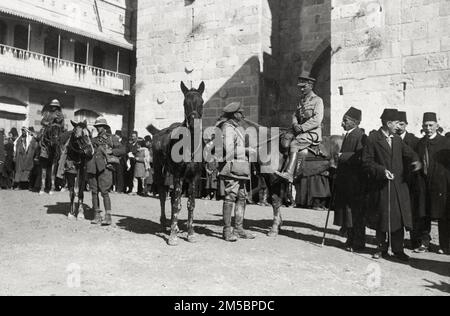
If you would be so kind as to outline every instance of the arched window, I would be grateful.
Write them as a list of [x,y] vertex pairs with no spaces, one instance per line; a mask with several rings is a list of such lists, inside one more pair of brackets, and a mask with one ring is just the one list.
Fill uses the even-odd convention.
[[75,112],[75,120],[79,122],[86,120],[88,124],[88,126],[93,126],[95,123],[96,119],[100,116],[97,112],[90,110],[85,109],[81,109]]
[[0,44],[6,45],[7,29],[7,24],[5,22],[1,21],[0,22]]
[[28,28],[22,25],[16,25],[14,29],[14,47],[25,50],[29,49],[28,48]]

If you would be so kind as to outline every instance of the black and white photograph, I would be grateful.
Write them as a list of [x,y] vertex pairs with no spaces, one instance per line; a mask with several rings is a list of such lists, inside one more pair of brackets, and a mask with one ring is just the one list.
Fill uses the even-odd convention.
[[209,314],[217,312],[282,312],[298,296],[450,296],[450,1],[444,0],[0,0],[0,296],[157,296],[153,302],[167,312]]

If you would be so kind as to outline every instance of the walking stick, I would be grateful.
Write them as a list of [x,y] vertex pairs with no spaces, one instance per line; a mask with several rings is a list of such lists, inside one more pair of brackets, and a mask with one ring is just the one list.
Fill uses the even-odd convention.
[[389,242],[388,255],[391,256],[393,255],[392,246],[392,237],[391,218],[391,180],[388,180],[388,227],[388,234]]
[[325,246],[326,238],[329,222],[329,220],[331,212],[331,208],[333,205],[335,201],[335,195],[336,197],[335,191],[336,183],[336,179],[337,178],[333,177],[333,185],[331,202],[328,208],[327,216],[322,241],[321,247]]

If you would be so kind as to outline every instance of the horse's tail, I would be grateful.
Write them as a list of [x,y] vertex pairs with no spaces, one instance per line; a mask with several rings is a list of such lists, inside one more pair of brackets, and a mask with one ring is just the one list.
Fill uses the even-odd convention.
[[151,124],[147,126],[146,129],[149,133],[153,135],[153,136],[159,133],[161,130],[157,128],[152,124]]

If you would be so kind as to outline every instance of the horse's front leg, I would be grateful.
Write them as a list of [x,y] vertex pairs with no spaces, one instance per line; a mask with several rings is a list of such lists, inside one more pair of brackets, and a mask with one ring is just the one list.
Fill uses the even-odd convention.
[[45,193],[46,185],[47,171],[47,167],[43,161],[41,159],[40,163],[41,173],[41,185],[39,193],[41,195]]
[[179,213],[180,213],[182,207],[181,203],[182,189],[182,180],[176,176],[174,179],[174,187],[171,198],[172,210],[172,218],[171,231],[168,243],[171,246],[178,246],[178,235],[179,231],[178,224]]
[[272,195],[273,218],[273,223],[271,228],[268,234],[268,237],[277,237],[281,228],[282,224],[282,220],[281,209],[283,202],[284,190],[285,192],[284,187],[286,185],[279,183],[273,187],[269,186],[269,191]]
[[78,175],[78,212],[77,219],[80,220],[85,220],[84,209],[84,193],[85,179],[84,174],[81,170]]
[[167,195],[167,187],[162,184],[160,184],[158,190],[160,202],[161,214],[160,221],[161,229],[164,233],[165,232],[168,225],[165,209],[166,205]]
[[188,200],[187,204],[188,212],[188,233],[187,238],[188,242],[194,243],[197,241],[194,228],[194,213],[196,200],[195,193],[195,189],[197,181],[197,179],[194,179],[193,181],[189,183],[188,194]]
[[75,209],[75,185],[74,187],[75,178],[71,175],[68,176],[69,185],[70,203],[70,210],[68,215],[68,219],[70,220],[74,220],[76,218]]
[[49,193],[50,195],[54,194],[54,193],[56,189],[56,179],[57,163],[53,161],[50,167],[50,177],[49,175],[51,185]]

